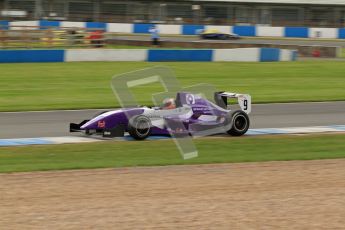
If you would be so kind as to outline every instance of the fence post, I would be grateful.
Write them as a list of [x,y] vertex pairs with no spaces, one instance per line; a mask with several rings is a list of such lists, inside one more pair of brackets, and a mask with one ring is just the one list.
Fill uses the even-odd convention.
[[26,36],[27,32],[26,28],[24,28],[21,33],[21,39],[22,37],[21,41],[23,42],[23,46],[26,48],[29,48],[28,43],[28,39],[26,39]]
[[5,37],[4,30],[1,29],[0,32],[0,38],[1,44],[1,48],[5,47],[5,39],[4,35]]
[[47,35],[45,35],[47,39],[47,43],[48,47],[51,47],[52,45],[52,41],[53,37],[54,37],[52,33],[51,28],[47,28],[49,29],[46,29],[46,33],[45,34]]

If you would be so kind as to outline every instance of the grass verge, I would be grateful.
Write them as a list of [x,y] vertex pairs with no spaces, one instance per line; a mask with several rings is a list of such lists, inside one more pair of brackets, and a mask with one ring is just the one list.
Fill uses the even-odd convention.
[[167,165],[220,163],[241,162],[279,161],[284,160],[305,160],[322,159],[345,158],[344,143],[345,136],[341,134],[328,134],[326,135],[294,136],[270,136],[235,138],[208,138],[196,139],[195,143],[199,153],[199,157],[188,160],[183,160],[172,140],[129,142],[110,141],[98,143],[73,144],[38,146],[8,147],[0,147],[0,172],[9,172],[51,170],[100,168],[132,166],[144,166]]
[[343,48],[341,49],[340,58],[345,58],[345,48]]
[[[33,63],[11,64],[0,64],[1,79],[0,90],[0,111],[48,110],[55,109],[109,108],[119,106],[110,88],[111,77],[117,74],[159,65],[169,66],[174,70],[181,85],[185,87],[200,83],[209,83],[214,85],[220,90],[248,93],[252,95],[253,103],[275,102],[322,101],[345,100],[345,83],[344,78],[345,66],[338,62],[322,61],[306,61],[300,62],[254,63],[231,63],[219,62],[199,63],[195,62],[189,63],[174,62],[166,63],[131,62],[90,62],[68,63]],[[142,105],[151,104],[151,97],[152,93],[164,91],[162,86],[157,84],[136,87],[133,91]]]

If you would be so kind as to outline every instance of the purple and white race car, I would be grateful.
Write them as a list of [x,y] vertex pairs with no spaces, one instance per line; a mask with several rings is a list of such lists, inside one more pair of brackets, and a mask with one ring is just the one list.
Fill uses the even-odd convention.
[[[186,92],[179,92],[175,99],[170,99],[164,100],[164,106],[160,107],[147,107],[125,108],[104,112],[89,120],[85,120],[78,124],[70,123],[70,132],[84,132],[88,135],[95,134],[100,134],[104,137],[121,137],[127,132],[134,138],[141,141],[151,135],[172,135],[176,136],[191,135],[196,135],[208,130],[215,130],[222,126],[222,130],[233,136],[240,136],[246,133],[249,127],[250,123],[248,115],[251,111],[251,99],[250,95],[225,92],[218,92],[214,93],[214,99],[215,103],[205,99],[199,95]],[[228,98],[235,98],[239,106],[239,110],[230,110],[228,103]]]

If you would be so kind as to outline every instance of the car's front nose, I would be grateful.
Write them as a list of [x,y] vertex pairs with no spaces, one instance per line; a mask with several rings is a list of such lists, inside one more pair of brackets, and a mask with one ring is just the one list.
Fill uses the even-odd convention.
[[82,130],[93,129],[97,129],[104,128],[105,126],[106,121],[101,118],[97,117],[95,118],[94,118],[82,125],[81,128]]

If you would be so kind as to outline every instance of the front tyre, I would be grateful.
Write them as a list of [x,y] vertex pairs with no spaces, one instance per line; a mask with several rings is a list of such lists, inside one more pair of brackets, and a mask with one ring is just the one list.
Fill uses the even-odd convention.
[[249,118],[247,114],[241,110],[238,110],[233,112],[231,118],[232,124],[231,129],[227,131],[227,133],[233,136],[241,136],[245,134],[249,128],[250,122]]
[[147,138],[150,135],[151,131],[151,122],[149,118],[143,115],[133,116],[129,121],[128,128],[129,135],[130,134],[134,139],[139,140],[143,140]]

